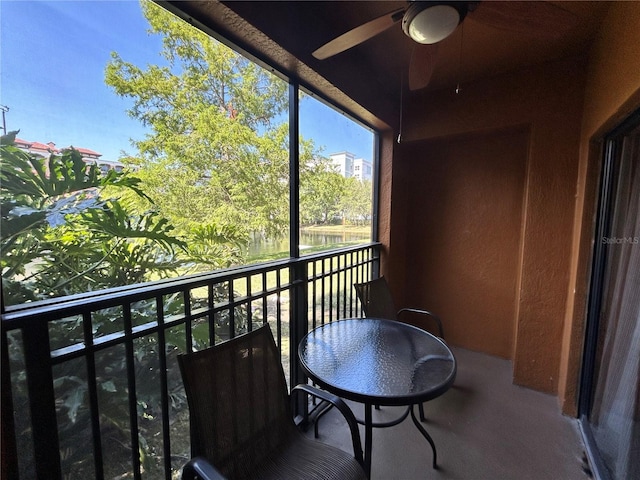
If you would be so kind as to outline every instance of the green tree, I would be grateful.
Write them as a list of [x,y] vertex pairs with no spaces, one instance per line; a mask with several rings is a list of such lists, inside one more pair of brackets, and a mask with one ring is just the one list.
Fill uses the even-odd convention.
[[372,183],[369,179],[361,181],[353,177],[346,179],[342,196],[340,200],[340,207],[345,221],[356,225],[360,225],[369,223],[371,219]]
[[164,65],[152,65],[142,68],[126,61],[115,52],[106,68],[105,81],[120,96],[130,98],[134,103],[127,113],[151,129],[147,137],[135,143],[140,157],[134,160],[146,192],[153,197],[160,211],[180,230],[186,232],[195,226],[212,222],[219,228],[231,227],[277,237],[288,225],[288,129],[286,124],[278,121],[287,106],[287,85],[257,65],[184,22],[152,2],[141,1],[142,10],[150,25],[150,33],[162,35]]
[[345,192],[346,179],[336,172],[330,160],[317,155],[312,161],[306,162],[304,168],[301,168],[300,193],[300,213],[302,225],[317,224],[325,224],[330,222],[341,215],[341,200]]

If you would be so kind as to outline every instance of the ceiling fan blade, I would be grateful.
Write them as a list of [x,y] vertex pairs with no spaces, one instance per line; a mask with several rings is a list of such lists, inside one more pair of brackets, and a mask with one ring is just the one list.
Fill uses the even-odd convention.
[[409,89],[413,91],[425,88],[429,83],[435,67],[437,52],[437,44],[416,44],[411,55],[409,70]]
[[405,10],[398,10],[386,14],[361,25],[341,35],[314,51],[312,54],[317,59],[322,60],[342,52],[359,44],[386,30],[402,19]]
[[473,20],[495,28],[506,30],[527,35],[551,39],[560,37],[577,25],[578,19],[576,15],[560,7],[545,1],[481,1],[470,15]]

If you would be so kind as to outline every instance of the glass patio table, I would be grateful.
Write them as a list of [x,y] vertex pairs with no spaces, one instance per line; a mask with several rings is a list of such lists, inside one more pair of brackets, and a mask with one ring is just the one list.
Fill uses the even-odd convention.
[[[304,336],[299,345],[299,356],[303,370],[319,386],[343,398],[364,404],[365,447],[364,452],[366,474],[371,476],[372,428],[393,426],[405,419],[409,412],[415,425],[431,446],[433,453],[433,467],[437,468],[435,443],[414,413],[414,406],[442,395],[451,387],[456,375],[456,361],[452,352],[442,340],[419,328],[396,321],[371,318],[356,318],[335,321],[315,328]],[[372,408],[374,406],[407,406],[407,412],[398,421],[385,424],[374,424],[372,417]]]

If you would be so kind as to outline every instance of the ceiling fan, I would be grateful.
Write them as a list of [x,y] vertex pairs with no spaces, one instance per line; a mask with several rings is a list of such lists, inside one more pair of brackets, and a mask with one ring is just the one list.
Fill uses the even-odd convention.
[[387,30],[400,21],[404,33],[418,43],[411,54],[409,73],[409,90],[418,90],[428,85],[436,63],[437,44],[452,34],[467,16],[475,21],[497,28],[537,37],[556,38],[573,28],[577,22],[577,18],[573,13],[551,3],[538,1],[410,1],[408,7],[390,12],[367,22],[348,31],[315,50],[312,55],[321,61],[351,48]]

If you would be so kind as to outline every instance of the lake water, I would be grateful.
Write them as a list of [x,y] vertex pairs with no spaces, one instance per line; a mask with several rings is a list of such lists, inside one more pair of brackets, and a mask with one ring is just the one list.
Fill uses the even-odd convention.
[[[364,243],[370,240],[370,234],[360,234],[351,232],[339,233],[330,233],[302,232],[300,238],[300,249],[303,254],[306,249],[313,247],[324,247],[328,248],[348,243]],[[284,238],[280,240],[273,240],[255,239],[248,244],[248,254],[249,258],[285,252],[289,251],[289,238]]]

